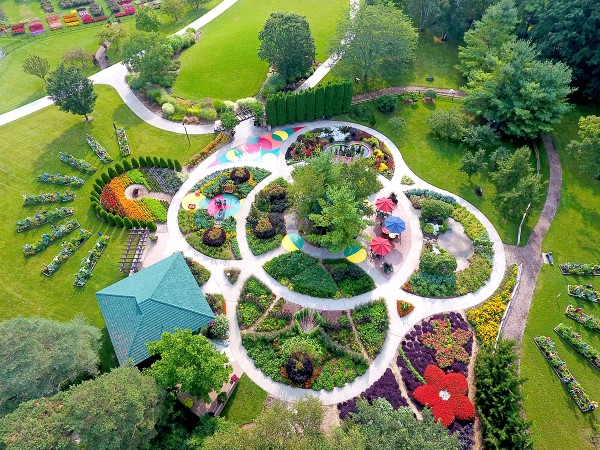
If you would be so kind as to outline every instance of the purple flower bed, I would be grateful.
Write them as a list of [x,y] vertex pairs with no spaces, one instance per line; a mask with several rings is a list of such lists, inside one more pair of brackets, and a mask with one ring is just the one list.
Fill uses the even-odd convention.
[[[423,375],[427,366],[432,365],[438,366],[435,356],[437,350],[423,346],[421,342],[421,335],[433,332],[433,326],[428,322],[433,319],[449,319],[453,333],[457,328],[468,330],[468,324],[459,313],[451,312],[444,315],[438,314],[427,319],[416,325],[404,338],[401,344],[401,348],[419,374]],[[401,375],[409,395],[414,405],[420,410],[424,409],[422,405],[413,398],[413,391],[422,384],[413,374],[402,357],[398,355],[397,364],[401,371]],[[470,450],[473,445],[473,423],[455,421],[448,431],[460,433],[460,450]],[[447,373],[454,372],[461,373],[468,378],[468,364],[455,361],[451,366],[443,370]],[[463,347],[470,356],[472,353],[473,337]]]
[[[403,406],[408,406],[408,402],[401,394],[399,385],[397,382],[391,369],[389,367],[385,372],[383,376],[360,395],[362,397],[371,403],[378,398],[385,398],[395,410]],[[339,416],[342,420],[350,413],[357,413],[356,404],[359,397],[355,397],[346,402],[338,403]]]

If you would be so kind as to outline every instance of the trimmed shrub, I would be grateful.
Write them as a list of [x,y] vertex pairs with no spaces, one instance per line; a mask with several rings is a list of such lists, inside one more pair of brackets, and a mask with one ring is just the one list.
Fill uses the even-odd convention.
[[421,271],[435,274],[446,275],[454,273],[457,267],[456,257],[443,250],[441,250],[439,254],[432,252],[427,252],[421,255],[419,266],[419,270]]
[[324,116],[328,118],[334,115],[334,105],[335,89],[334,84],[329,83],[325,87],[324,111]]
[[453,211],[453,206],[443,201],[434,199],[425,199],[420,202],[421,210],[421,218],[427,220],[431,220],[442,221],[446,219],[451,215]]
[[212,227],[204,232],[203,237],[203,243],[210,246],[215,247],[220,247],[225,243],[226,239],[226,233],[224,229],[219,227]]
[[305,99],[306,105],[306,115],[305,120],[310,122],[315,120],[315,91],[314,89],[310,89],[305,91],[306,101]]
[[125,171],[124,167],[117,163],[114,167],[115,167],[115,171],[120,175],[121,174]]
[[129,160],[124,160],[123,163],[123,167],[125,171],[128,171],[133,169],[132,165]]
[[286,95],[286,111],[287,119],[286,123],[291,124],[296,122],[296,95],[292,93]]
[[383,113],[389,113],[393,112],[396,108],[398,97],[394,95],[390,94],[385,94],[378,97],[376,101],[377,108]]
[[302,90],[296,94],[296,122],[304,122],[306,119],[306,96],[307,90]]
[[322,119],[325,113],[325,90],[324,86],[320,85],[314,88],[315,100],[315,119],[318,120]]

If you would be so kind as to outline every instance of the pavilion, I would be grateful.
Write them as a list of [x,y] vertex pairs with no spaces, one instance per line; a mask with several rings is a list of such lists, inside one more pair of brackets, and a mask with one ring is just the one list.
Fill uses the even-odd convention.
[[208,325],[215,317],[181,253],[176,253],[159,262],[97,292],[96,296],[120,365],[130,358],[136,365],[149,358],[146,344],[160,339],[162,332],[173,332],[175,328],[197,330]]

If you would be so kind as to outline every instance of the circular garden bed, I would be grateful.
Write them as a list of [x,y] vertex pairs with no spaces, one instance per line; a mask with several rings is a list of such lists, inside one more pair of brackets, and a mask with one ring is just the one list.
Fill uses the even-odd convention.
[[331,390],[335,387],[341,387],[366,372],[371,360],[377,356],[383,347],[388,327],[387,309],[383,300],[377,300],[350,311],[328,311],[321,314],[311,309],[303,309],[276,296],[258,279],[251,277],[244,285],[239,299],[237,315],[242,334],[242,343],[256,367],[275,381],[301,388],[317,390]]
[[237,167],[230,169],[222,170],[211,174],[196,183],[183,199],[178,215],[178,222],[180,229],[186,240],[194,249],[208,256],[219,259],[240,259],[241,257],[236,236],[236,216],[242,202],[254,187],[271,173],[261,168],[243,167]]
[[394,160],[388,147],[381,141],[369,133],[350,126],[341,126],[337,127],[316,128],[300,135],[297,139],[288,149],[286,153],[286,161],[291,164],[304,160],[323,152],[331,153],[334,160],[348,162],[361,158],[369,158],[374,168],[387,178],[391,179],[394,172]]
[[[91,196],[92,205],[99,217],[107,223],[128,228],[144,226],[152,227],[155,222],[166,222],[170,199],[179,189],[187,177],[181,173],[175,170],[175,164],[169,160],[147,157],[140,157],[125,161],[110,168],[96,180]],[[124,193],[129,186],[137,187],[164,198],[159,199],[141,195],[137,198],[132,198]],[[133,189],[134,197],[138,189]]]

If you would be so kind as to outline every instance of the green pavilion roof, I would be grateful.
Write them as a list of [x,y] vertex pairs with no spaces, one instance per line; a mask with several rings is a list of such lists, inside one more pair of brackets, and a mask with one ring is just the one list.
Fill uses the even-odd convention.
[[196,330],[205,326],[215,318],[212,311],[180,252],[175,254],[96,293],[97,299],[120,365],[130,358],[137,364],[148,358],[146,343],[159,340],[163,331],[172,332],[175,328]]

